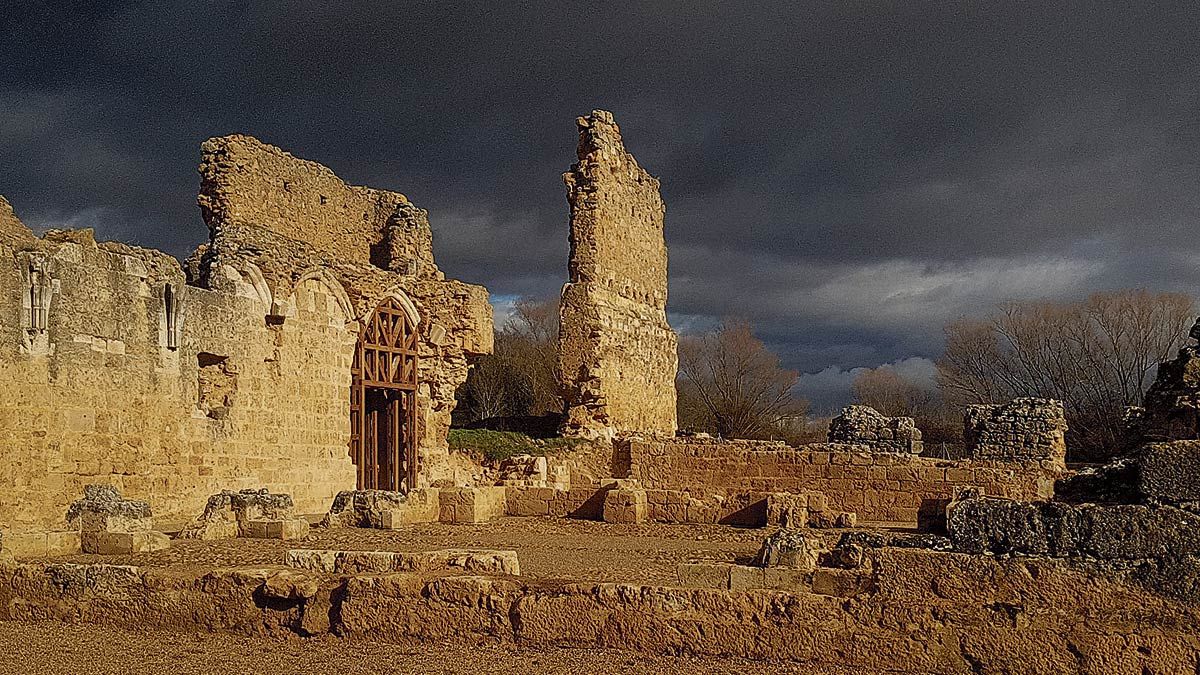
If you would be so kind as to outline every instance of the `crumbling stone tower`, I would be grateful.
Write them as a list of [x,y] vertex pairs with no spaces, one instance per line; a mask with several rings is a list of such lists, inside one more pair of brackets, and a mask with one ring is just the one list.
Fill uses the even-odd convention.
[[673,435],[676,430],[677,337],[666,320],[667,280],[667,252],[664,239],[664,205],[659,192],[659,182],[642,168],[624,146],[620,131],[609,112],[597,110],[579,120],[578,162],[564,176],[571,211],[569,281],[563,289],[560,305],[559,376],[565,403],[564,434],[591,437],[610,437],[618,433],[633,432]]

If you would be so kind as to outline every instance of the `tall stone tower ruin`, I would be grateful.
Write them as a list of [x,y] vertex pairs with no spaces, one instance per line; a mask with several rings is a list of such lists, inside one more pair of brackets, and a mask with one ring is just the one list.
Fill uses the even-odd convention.
[[579,120],[578,161],[564,176],[571,213],[569,278],[560,301],[559,374],[566,407],[563,434],[596,438],[631,432],[673,436],[676,430],[677,337],[666,320],[667,280],[667,252],[664,239],[664,205],[659,192],[659,182],[641,167],[623,145],[621,134],[610,112],[597,110]]

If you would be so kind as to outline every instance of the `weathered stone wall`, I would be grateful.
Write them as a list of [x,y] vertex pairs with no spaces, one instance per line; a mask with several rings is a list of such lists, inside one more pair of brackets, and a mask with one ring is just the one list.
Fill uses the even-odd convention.
[[[337,490],[353,486],[354,471],[347,454],[349,360],[355,337],[332,290],[316,279],[297,285],[291,299],[297,310],[285,323],[269,327],[263,319],[269,306],[249,280],[228,269],[222,273],[223,291],[186,287],[179,263],[163,253],[92,240],[90,231],[52,233],[20,250],[0,244],[0,388],[7,393],[0,402],[0,450],[7,459],[0,471],[0,524],[20,531],[62,527],[68,504],[90,483],[110,483],[129,496],[151,502],[160,519],[194,517],[210,494],[221,489],[264,486],[291,493],[303,510],[322,511]],[[25,270],[35,263],[48,275],[51,291],[45,331],[29,328]],[[168,285],[181,305],[178,346],[168,347],[166,293]]]
[[446,436],[455,402],[454,391],[465,381],[471,360],[492,350],[492,309],[484,288],[446,279],[433,262],[431,231],[426,214],[400,194],[345,185],[328,169],[242,135],[211,139],[203,145],[200,204],[211,233],[211,241],[192,262],[199,284],[211,285],[219,269],[232,268],[261,278],[264,292],[274,299],[269,314],[280,320],[296,310],[286,302],[293,284],[314,277],[342,290],[351,321],[364,326],[377,306],[388,297],[400,297],[417,311],[419,340],[418,438],[419,482],[456,481],[456,470],[449,457]]
[[667,254],[663,233],[665,207],[659,193],[659,185],[624,148],[619,129],[608,112],[597,111],[579,119],[578,163],[564,175],[571,212],[569,283],[564,287],[560,306],[559,371],[566,407],[565,434],[604,438],[620,432],[637,432],[673,435],[676,429],[675,377],[677,369],[676,337],[666,320],[667,280]]
[[[402,194],[346,184],[328,168],[315,162],[299,159],[280,149],[243,134],[208,139],[202,146],[200,205],[205,218],[213,229],[213,245],[218,248],[236,245],[247,236],[272,236],[304,243],[319,255],[358,265],[373,264],[384,269],[406,272],[408,260],[413,260],[425,275],[435,275],[431,234],[425,213],[414,206]],[[265,264],[262,269],[269,277],[273,267]],[[246,227],[260,231],[247,234]]]
[[829,443],[846,443],[866,446],[877,452],[887,452],[920,454],[922,450],[921,432],[917,429],[913,419],[908,417],[900,417],[890,418],[867,406],[854,405],[843,408],[840,414],[831,420],[828,432]]
[[1028,500],[1048,497],[1053,491],[1053,481],[1064,468],[1051,462],[947,461],[910,455],[871,452],[869,447],[820,443],[793,449],[781,443],[744,441],[722,442],[678,438],[670,441],[626,439],[617,444],[618,461],[613,464],[627,477],[637,479],[647,489],[687,490],[696,494],[722,494],[814,491],[826,494],[830,510],[857,512],[858,520],[915,523],[923,505],[950,498],[956,486],[978,486],[988,494]]
[[968,456],[976,459],[1066,462],[1065,434],[1067,427],[1062,403],[1051,399],[1021,398],[1006,404],[976,405],[968,406],[964,421],[964,439]]
[[1200,609],[1119,579],[1094,575],[1060,560],[994,557],[887,547],[870,552],[870,570],[859,585],[831,583],[841,570],[820,568],[809,587],[788,592],[765,590],[740,591],[557,581],[522,582],[517,576],[438,576],[413,572],[362,575],[330,574],[294,569],[163,570],[113,565],[29,564],[0,568],[0,620],[63,621],[273,635],[332,635],[408,644],[418,641],[497,642],[533,647],[611,648],[664,654],[733,655],[754,659],[803,662],[811,667],[883,672],[958,673],[1081,673],[1110,675],[1195,672],[1200,662]]
[[0,528],[26,533],[25,550],[36,549],[32,539],[62,527],[66,509],[88,483],[111,483],[129,497],[149,501],[161,520],[192,518],[210,495],[225,489],[262,488],[293,495],[299,513],[324,513],[337,491],[355,488],[355,471],[348,454],[350,370],[359,329],[383,299],[394,296],[416,310],[420,353],[418,404],[420,483],[456,479],[445,441],[456,388],[465,380],[471,357],[491,351],[491,310],[484,288],[444,279],[432,262],[427,219],[400,195],[344,186],[329,170],[243,136],[206,142],[201,203],[213,237],[184,268],[167,254],[113,243],[95,243],[90,230],[49,233],[39,240],[17,220],[7,202],[0,202],[0,390],[0,454]]

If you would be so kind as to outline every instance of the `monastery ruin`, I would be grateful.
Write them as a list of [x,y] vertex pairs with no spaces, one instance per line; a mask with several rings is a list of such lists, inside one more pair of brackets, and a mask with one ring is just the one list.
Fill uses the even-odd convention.
[[833,421],[822,444],[729,440],[676,433],[676,336],[667,322],[667,254],[660,183],[636,162],[610,112],[578,118],[577,162],[564,176],[570,213],[568,277],[561,296],[558,364],[567,450],[489,464],[447,445],[455,394],[476,360],[492,351],[493,314],[484,288],[445,277],[436,264],[429,215],[399,193],[347,185],[326,168],[244,135],[210,139],[201,145],[199,205],[210,236],[183,264],[165,253],[95,239],[91,230],[32,232],[0,198],[0,498],[0,617],[259,634],[595,647],[797,662],[866,672],[977,673],[1200,673],[1200,423],[1200,347],[1189,346],[1159,371],[1128,455],[1106,467],[1067,467],[1063,404],[1033,397],[970,407],[964,418],[965,459],[929,458],[914,421],[851,405]]

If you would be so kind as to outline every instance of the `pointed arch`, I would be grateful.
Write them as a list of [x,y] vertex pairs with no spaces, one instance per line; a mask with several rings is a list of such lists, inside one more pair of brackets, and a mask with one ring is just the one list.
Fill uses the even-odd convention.
[[336,276],[323,267],[313,267],[303,272],[295,279],[285,300],[281,302],[277,296],[271,307],[271,314],[275,316],[288,317],[295,315],[295,292],[305,281],[314,280],[327,287],[331,296],[342,311],[345,323],[350,323],[354,317],[353,306],[343,286]]

